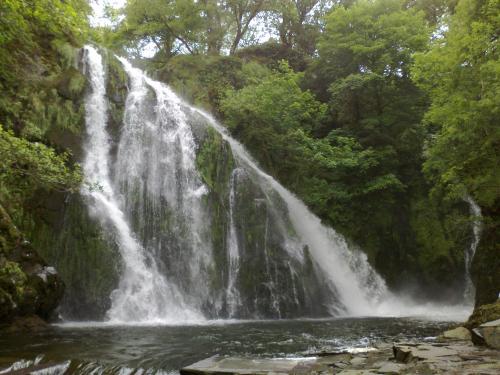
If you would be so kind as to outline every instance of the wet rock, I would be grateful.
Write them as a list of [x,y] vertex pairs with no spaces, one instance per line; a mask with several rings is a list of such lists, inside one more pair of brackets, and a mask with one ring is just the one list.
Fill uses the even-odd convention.
[[471,336],[472,342],[476,345],[482,346],[486,345],[486,343],[483,336],[481,332],[478,328],[475,328],[471,330]]
[[467,328],[463,327],[457,327],[457,328],[450,330],[446,331],[442,334],[440,338],[442,339],[453,340],[471,340],[471,334],[469,330]]
[[356,366],[360,366],[366,363],[366,358],[362,357],[355,357],[350,360],[351,365]]
[[377,371],[377,372],[385,374],[398,374],[405,368],[405,364],[400,364],[389,362],[385,362]]
[[14,319],[7,329],[6,328],[7,332],[36,332],[45,330],[50,327],[47,322],[42,319],[36,315],[31,315],[29,316],[19,317]]
[[479,331],[480,331],[483,337],[486,344],[491,348],[500,349],[500,319],[496,319],[498,320],[493,321],[483,324],[479,327]]
[[466,328],[471,329],[479,327],[482,324],[499,319],[500,319],[500,300],[497,300],[496,302],[489,304],[482,305],[476,308],[473,313],[468,320],[464,325]]
[[439,357],[446,357],[457,356],[458,353],[457,350],[446,347],[440,347],[432,345],[420,345],[413,349],[412,352],[413,357],[424,360],[433,360]]
[[408,363],[412,361],[413,360],[413,356],[411,348],[407,346],[393,346],[393,351],[394,357],[397,362],[404,363]]
[[[377,350],[354,354],[341,353],[307,358],[277,358],[273,359],[225,357],[212,357],[182,369],[180,374],[268,374],[272,373],[277,374],[311,375],[316,374],[361,375],[386,374],[418,374],[422,375],[445,374],[468,374],[495,375],[500,374],[500,351],[476,346],[464,341],[454,341],[446,344],[438,343],[414,343],[410,345],[383,345]],[[397,363],[388,359],[392,350],[398,356],[404,355],[404,359],[409,363]]]
[[[6,324],[18,318],[36,315],[43,319],[48,319],[61,300],[64,289],[64,285],[54,268],[48,266],[29,242],[24,239],[22,235],[13,223],[10,217],[0,204],[0,324]],[[31,323],[25,323],[31,326],[36,326],[34,320],[30,318]],[[22,327],[24,323],[19,323]]]
[[336,362],[332,365],[335,367],[343,369],[349,366],[349,363],[345,362]]

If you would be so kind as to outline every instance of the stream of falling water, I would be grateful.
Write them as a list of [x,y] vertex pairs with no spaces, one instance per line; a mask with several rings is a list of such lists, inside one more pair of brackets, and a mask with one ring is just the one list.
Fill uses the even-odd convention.
[[[182,296],[173,283],[169,283],[164,275],[159,272],[155,258],[146,253],[133,234],[117,199],[109,172],[110,139],[106,131],[107,111],[104,70],[101,56],[93,46],[85,46],[86,60],[85,68],[91,85],[91,91],[86,100],[86,120],[87,138],[83,168],[86,180],[92,188],[85,188],[82,192],[87,199],[90,212],[106,227],[111,227],[121,255],[123,267],[119,286],[111,295],[112,305],[107,314],[109,320],[118,322],[143,321],[172,321],[202,319],[201,315],[186,306]],[[129,98],[131,102],[142,94],[132,76],[132,93]]]
[[473,232],[473,239],[469,247],[465,250],[464,254],[465,272],[465,282],[464,299],[468,302],[472,304],[474,303],[475,292],[475,288],[471,278],[471,268],[473,259],[480,240],[482,227],[481,222],[482,215],[480,207],[476,203],[471,196],[467,195],[464,199],[469,205],[470,209],[470,213],[473,218],[472,224]]
[[231,174],[229,192],[229,227],[227,244],[228,242],[228,256],[229,260],[227,293],[228,301],[228,313],[230,318],[234,317],[238,307],[241,302],[239,292],[236,285],[238,276],[240,259],[237,235],[234,217],[235,213],[236,185],[238,174],[241,170],[239,168],[235,168]]

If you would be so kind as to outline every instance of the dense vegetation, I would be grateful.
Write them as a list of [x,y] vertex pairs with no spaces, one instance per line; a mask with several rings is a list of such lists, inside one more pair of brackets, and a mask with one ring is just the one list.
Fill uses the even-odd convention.
[[65,194],[78,190],[82,179],[80,170],[66,148],[68,135],[79,133],[83,111],[80,102],[85,79],[79,72],[76,64],[78,48],[87,37],[88,27],[86,17],[89,8],[85,0],[62,1],[54,0],[20,1],[14,0],[4,0],[0,5],[0,118],[0,322],[8,321],[18,315],[36,314],[43,318],[48,318],[61,299],[64,289],[62,281],[38,254],[25,236],[28,226],[23,224],[33,221],[41,204],[43,194]]
[[[483,238],[474,266],[476,283],[481,287],[478,302],[493,301],[498,293],[500,270],[498,255],[498,233],[500,202],[500,126],[500,67],[498,47],[500,3],[495,0],[346,0],[332,2],[321,0],[177,0],[128,0],[124,9],[108,9],[114,26],[89,28],[87,18],[89,10],[86,0],[5,0],[0,3],[0,173],[0,203],[22,230],[33,230],[33,198],[38,192],[75,191],[81,182],[80,170],[74,164],[79,155],[83,118],[82,98],[86,83],[78,68],[78,47],[90,40],[133,57],[158,78],[168,82],[188,100],[214,113],[259,161],[260,165],[298,195],[316,214],[366,251],[371,261],[393,287],[405,288],[416,281],[438,295],[446,291],[458,297],[464,268],[463,253],[472,240],[471,217],[465,197],[471,195],[483,211]],[[144,58],[145,50],[155,50],[152,57]]]

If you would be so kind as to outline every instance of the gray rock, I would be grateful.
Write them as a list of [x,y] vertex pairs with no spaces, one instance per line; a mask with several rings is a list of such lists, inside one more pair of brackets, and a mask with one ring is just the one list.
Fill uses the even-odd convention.
[[411,348],[407,346],[393,346],[393,350],[394,358],[395,358],[397,362],[404,363],[408,363],[413,360],[413,356]]
[[355,366],[359,366],[364,364],[366,362],[366,358],[362,357],[355,357],[350,360],[351,365]]
[[385,362],[377,371],[377,372],[387,374],[398,374],[406,367],[404,364],[400,364],[389,362]]
[[463,327],[457,327],[457,328],[450,330],[444,332],[441,337],[445,339],[452,340],[471,340],[471,334],[469,330],[467,328]]
[[478,327],[471,330],[471,336],[472,342],[476,345],[482,346],[486,345],[486,343],[482,334]]
[[412,351],[413,356],[425,360],[433,360],[438,357],[444,357],[457,356],[458,354],[457,350],[452,349],[445,347],[439,347],[431,345],[420,345]]
[[485,341],[488,346],[496,349],[500,349],[500,319],[495,320],[481,325],[479,329]]

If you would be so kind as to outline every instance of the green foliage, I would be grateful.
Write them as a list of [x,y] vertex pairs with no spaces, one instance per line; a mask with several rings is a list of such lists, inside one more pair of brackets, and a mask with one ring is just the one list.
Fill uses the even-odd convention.
[[[220,113],[220,102],[228,89],[239,89],[251,83],[255,83],[260,81],[271,73],[266,67],[252,61],[246,62],[239,58],[231,56],[211,56],[201,59],[196,56],[184,55],[180,55],[171,58],[166,64],[161,64],[157,72],[160,79],[168,81],[171,86],[183,97],[189,101],[206,108],[216,114]],[[153,63],[152,67],[159,66]]]
[[461,197],[467,192],[473,195],[482,207],[499,206],[500,173],[499,169],[500,129],[498,125],[500,110],[498,99],[500,95],[500,62],[498,48],[498,37],[500,5],[498,1],[464,0],[459,2],[444,39],[435,39],[432,51],[418,56],[414,74],[416,82],[429,93],[432,103],[425,119],[427,126],[436,132],[436,136],[429,139],[427,150],[427,159],[424,165],[425,172],[438,187],[445,188],[452,196]]
[[[226,124],[235,134],[239,134],[241,127],[250,132],[266,132],[271,128],[275,133],[283,134],[290,130],[301,128],[309,132],[318,127],[325,116],[326,106],[318,102],[310,92],[300,90],[299,81],[301,75],[292,71],[284,61],[277,72],[265,79],[258,85],[249,85],[238,91],[229,92],[222,104],[222,110],[225,115]],[[257,142],[258,135],[250,134],[241,138],[247,140],[254,137]],[[253,123],[259,125],[249,126]]]
[[425,49],[427,45],[429,32],[426,27],[422,14],[410,9],[405,9],[402,0],[380,0],[376,1],[358,0],[350,8],[337,7],[326,18],[325,32],[321,36],[318,47],[320,58],[316,66],[325,85],[339,78],[344,78],[352,74],[374,73],[386,77],[403,78],[408,76],[413,52]]
[[78,166],[68,167],[69,154],[56,154],[54,150],[38,142],[30,142],[24,139],[16,137],[13,134],[0,128],[0,152],[3,156],[0,162],[0,201],[6,204],[8,208],[15,209],[39,189],[62,191],[75,191],[81,182],[82,177]]
[[291,71],[285,63],[280,70],[257,84],[249,85],[238,91],[229,92],[227,98],[222,101],[222,108],[227,126],[251,151],[263,166],[299,195],[306,203],[322,216],[328,218],[337,225],[347,224],[352,217],[347,210],[351,202],[363,196],[390,191],[400,191],[403,187],[400,181],[392,173],[380,174],[380,162],[384,153],[363,148],[355,139],[333,132],[323,139],[314,139],[311,134],[319,127],[326,116],[326,106],[316,101],[311,93],[300,89],[298,82],[301,75]]

